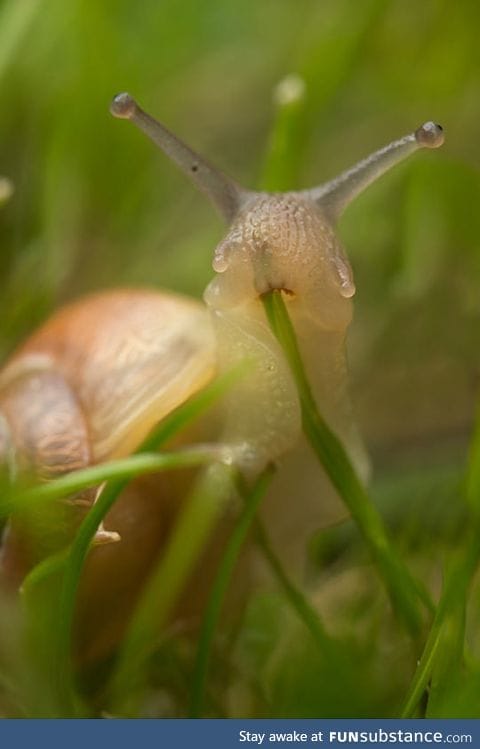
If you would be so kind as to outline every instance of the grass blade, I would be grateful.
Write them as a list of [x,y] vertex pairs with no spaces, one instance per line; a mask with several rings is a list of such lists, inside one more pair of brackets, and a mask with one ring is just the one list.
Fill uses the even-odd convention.
[[210,466],[200,478],[179,516],[166,547],[142,594],[124,640],[111,682],[111,709],[113,714],[135,717],[142,694],[145,669],[148,659],[156,645],[187,579],[200,556],[234,486],[231,468],[224,466]]
[[319,413],[307,377],[292,324],[280,292],[274,291],[263,296],[266,314],[274,333],[285,351],[298,391],[301,404],[303,430],[325,471],[349,510],[368,548],[387,589],[393,608],[414,636],[418,635],[423,623],[423,612],[419,602],[429,605],[428,597],[408,571],[390,542],[382,521],[354,469],[342,444],[328,426]]
[[308,600],[290,579],[274,551],[264,527],[261,523],[257,521],[256,534],[256,541],[276,580],[299,619],[303,622],[316,644],[320,653],[324,656],[332,654],[334,647],[334,642],[325,629],[318,613],[311,605]]
[[70,473],[49,483],[24,490],[8,503],[2,503],[1,511],[7,516],[15,511],[26,510],[33,506],[38,507],[38,502],[50,502],[61,499],[87,488],[102,484],[106,481],[123,481],[127,482],[136,477],[166,470],[174,470],[198,466],[215,459],[216,455],[221,461],[222,457],[221,447],[217,449],[213,447],[203,447],[162,454],[153,453],[143,453],[93,466]]
[[453,562],[445,583],[443,592],[437,608],[436,614],[418,666],[408,692],[401,714],[402,719],[412,717],[428,684],[441,650],[441,646],[449,620],[459,608],[463,609],[469,585],[480,558],[480,529],[476,528],[464,553]]
[[[117,498],[119,485],[125,486],[129,480],[142,473],[137,469],[136,473],[131,470],[124,472],[124,477],[118,477],[106,487],[88,513],[81,524],[66,560],[59,605],[61,615],[57,637],[55,677],[59,695],[68,713],[75,701],[73,697],[74,687],[71,676],[71,665],[70,661],[72,630],[76,596],[84,563],[98,528]],[[126,460],[121,463],[145,464],[148,468],[148,473],[197,466],[212,459],[211,453],[189,451],[184,453],[176,453],[161,456],[139,455]]]
[[274,474],[273,466],[269,466],[260,476],[252,488],[245,497],[245,507],[235,527],[222,556],[212,587],[203,618],[198,643],[197,654],[193,673],[189,717],[193,718],[200,717],[202,711],[209,661],[215,630],[220,614],[223,601],[242,547],[252,524],[259,506],[269,486]]
[[[55,657],[55,676],[59,698],[68,714],[75,702],[73,697],[75,692],[71,661],[72,635],[76,596],[84,563],[98,526],[104,519],[118,497],[133,476],[117,476],[107,483],[97,501],[83,521],[72,544],[66,563],[59,605],[59,630],[57,635]],[[213,405],[232,385],[243,373],[244,369],[241,367],[220,376],[216,380],[163,420],[146,439],[137,451],[139,460],[143,459],[140,453],[146,450],[153,450],[164,444]]]
[[259,189],[279,191],[293,189],[300,166],[298,155],[300,148],[300,140],[303,134],[302,118],[305,108],[305,82],[299,75],[290,74],[277,84],[274,91],[274,102],[276,106],[275,120],[270,135],[270,141],[262,171]]
[[[463,550],[452,563],[423,652],[407,695],[402,711],[402,717],[412,717],[436,667],[441,645],[448,637],[448,629],[451,622],[457,623],[463,619],[469,587],[480,560],[480,405],[477,409],[476,423],[470,446],[470,452],[465,484],[466,499],[472,515],[472,526]],[[449,678],[451,670],[460,668],[458,661],[463,657],[457,641],[455,645],[456,654],[441,654],[445,673],[441,673],[443,665],[439,665],[435,678],[437,682],[442,682],[444,678]]]

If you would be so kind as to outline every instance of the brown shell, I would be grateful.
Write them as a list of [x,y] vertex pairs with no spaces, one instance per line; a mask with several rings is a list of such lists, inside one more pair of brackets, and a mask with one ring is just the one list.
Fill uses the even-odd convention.
[[78,400],[88,426],[92,459],[95,463],[111,458],[127,455],[135,449],[156,423],[200,389],[213,377],[216,365],[215,343],[207,312],[201,303],[172,293],[124,289],[95,294],[65,307],[44,324],[14,355],[0,376],[0,392],[13,381],[30,373],[50,369],[63,376]]

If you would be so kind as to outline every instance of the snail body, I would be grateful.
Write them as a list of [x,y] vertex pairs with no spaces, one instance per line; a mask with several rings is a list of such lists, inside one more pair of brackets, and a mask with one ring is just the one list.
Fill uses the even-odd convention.
[[[246,476],[253,478],[272,460],[281,468],[262,510],[275,544],[286,560],[300,567],[307,536],[320,526],[342,515],[336,494],[302,438],[300,404],[288,363],[268,324],[261,297],[274,289],[284,294],[319,406],[331,428],[339,435],[360,472],[365,473],[365,457],[353,421],[348,397],[344,343],[351,317],[354,288],[351,269],[333,228],[340,213],[360,191],[388,168],[421,146],[436,147],[442,143],[441,128],[431,123],[374,154],[329,183],[310,190],[274,194],[246,191],[209,164],[143,111],[127,94],[118,95],[112,103],[113,115],[131,120],[169,155],[207,195],[230,227],[213,256],[215,275],[204,293],[205,304],[168,292],[121,290],[97,294],[60,310],[21,346],[0,373],[0,461],[10,476],[27,471],[46,481],[75,469],[133,453],[156,423],[222,372],[247,359],[249,369],[224,398],[216,438],[228,446],[233,461]],[[169,533],[185,487],[162,474],[154,489],[149,481],[134,482],[121,498],[97,536],[101,546],[92,550],[84,576],[84,604],[79,610],[86,650],[90,636],[89,611],[96,604],[98,654],[118,638],[139,589]],[[13,518],[3,543],[3,574],[18,584],[28,568],[46,553],[40,531],[26,529]],[[73,505],[86,511],[102,490],[100,486],[73,499]],[[98,625],[98,607],[104,610],[103,632]]]

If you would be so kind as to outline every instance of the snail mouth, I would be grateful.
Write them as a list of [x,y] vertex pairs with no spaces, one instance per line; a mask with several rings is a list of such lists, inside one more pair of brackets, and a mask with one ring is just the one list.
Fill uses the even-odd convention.
[[290,300],[296,299],[296,293],[288,287],[280,285],[275,285],[271,284],[268,289],[260,293],[260,298],[261,298],[272,292],[276,291],[281,293],[285,297]]

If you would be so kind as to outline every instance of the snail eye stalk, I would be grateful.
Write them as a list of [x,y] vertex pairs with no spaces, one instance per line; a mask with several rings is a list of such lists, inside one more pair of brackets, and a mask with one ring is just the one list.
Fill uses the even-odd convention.
[[241,187],[185,144],[163,125],[143,110],[128,93],[121,93],[114,97],[110,109],[113,116],[131,121],[151,139],[159,148],[187,174],[196,185],[210,200],[225,220],[230,223],[233,219],[247,194]]
[[444,143],[443,127],[432,122],[427,122],[412,133],[403,137],[376,151],[331,181],[312,189],[308,191],[309,196],[333,219],[338,218],[349,204],[367,187],[391,168],[414,152],[421,148],[438,148]]

